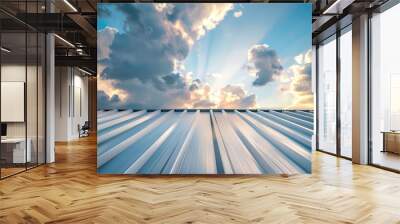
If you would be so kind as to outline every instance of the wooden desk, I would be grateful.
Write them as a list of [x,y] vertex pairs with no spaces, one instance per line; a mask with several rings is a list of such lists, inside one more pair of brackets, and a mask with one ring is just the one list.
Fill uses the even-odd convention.
[[20,164],[21,163],[31,162],[31,145],[32,143],[30,138],[27,139],[27,147],[25,151],[25,138],[4,138],[6,139],[1,139],[1,148],[2,152],[1,154],[3,159],[8,163]]
[[394,131],[396,132],[388,131],[384,131],[383,134],[383,151],[381,152],[390,152],[398,154],[400,154],[400,131]]

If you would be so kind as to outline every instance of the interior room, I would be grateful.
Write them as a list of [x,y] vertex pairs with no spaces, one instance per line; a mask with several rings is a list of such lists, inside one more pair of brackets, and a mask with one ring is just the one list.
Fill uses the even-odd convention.
[[[400,20],[400,4],[398,0],[351,0],[237,1],[225,2],[223,14],[217,4],[207,1],[209,10],[186,11],[179,7],[179,1],[166,2],[99,0],[1,0],[0,5],[0,115],[1,133],[0,156],[0,223],[311,223],[400,223],[400,133],[400,69],[398,53],[400,49],[400,32],[397,27]],[[247,102],[255,97],[249,97],[255,88],[261,92],[273,86],[274,90],[304,96],[309,92],[313,100],[309,109],[277,107],[272,99],[270,107],[228,108],[137,108],[131,104],[119,104],[132,90],[140,103],[153,101],[163,103],[173,97],[179,102],[181,95],[168,93],[165,86],[172,86],[176,92],[190,80],[190,86],[185,99],[200,99],[202,103],[225,102],[212,94],[210,80],[219,76],[217,72],[207,77],[203,69],[192,69],[208,78],[203,83],[190,75],[179,77],[178,73],[196,64],[219,65],[211,54],[212,48],[224,49],[219,54],[228,69],[252,73],[245,78],[258,79],[261,71],[272,71],[268,84],[242,90],[246,79],[235,79],[236,89],[230,86],[224,96],[231,102]],[[246,7],[240,4],[251,4],[255,11],[259,4],[310,4],[311,49],[308,54],[289,55],[287,49],[303,49],[297,44],[284,41],[283,35],[305,42],[293,29],[276,25],[288,18],[297,18],[295,11],[288,15],[280,11],[271,12],[280,19],[265,21],[265,31],[249,29],[259,36],[247,36],[250,25],[241,22],[246,19]],[[119,72],[118,68],[126,66],[134,74],[139,67],[127,66],[135,60],[157,71],[168,68],[172,75],[161,79],[116,80],[105,68],[111,64]],[[238,36],[255,40],[262,59],[251,64],[230,60],[241,51],[236,45],[225,47]],[[148,63],[149,54],[138,55],[131,45],[145,34],[150,38],[137,48],[166,45],[168,50],[154,51],[165,56],[175,56],[174,60]],[[296,71],[309,72],[308,82],[302,86],[280,85],[296,79],[291,74]],[[269,51],[274,45],[262,42],[277,34],[284,53]],[[161,94],[149,97],[146,86],[158,84]],[[121,34],[144,32],[121,44],[116,41],[127,37]],[[190,49],[194,49],[187,64],[178,63]],[[257,57],[246,49],[243,61]],[[263,67],[258,63],[266,58],[273,58],[272,62]],[[244,31],[236,35],[228,32],[230,26]],[[197,40],[207,43],[205,50],[197,48]],[[123,54],[120,60],[105,60],[116,56],[119,49]],[[108,107],[101,104],[104,100],[122,107]],[[264,159],[278,155],[287,160],[270,160]],[[190,16],[206,17],[200,23]],[[166,37],[159,42],[152,40],[154,36]],[[200,152],[196,158],[185,152]],[[264,25],[264,17],[253,23]],[[186,48],[175,48],[183,42],[187,43]],[[266,95],[260,94],[256,100],[265,100]],[[100,16],[111,16],[104,23]],[[98,5],[110,4],[110,10]],[[220,26],[224,18],[229,26]],[[217,45],[219,38],[224,39],[223,44]],[[153,13],[140,13],[147,8]],[[302,150],[302,146],[307,145],[307,154]],[[179,42],[170,41],[177,35]],[[131,3],[124,9],[121,3]],[[181,14],[173,14],[176,7]]]
[[[32,28],[27,28],[22,24],[15,23],[15,31],[5,32],[1,33],[1,115],[1,178],[6,177],[32,168],[42,164],[45,162],[45,86],[45,76],[44,72],[45,60],[45,35]],[[8,15],[1,13],[2,19],[9,19]]]
[[[0,175],[1,179],[17,174],[54,160],[54,151],[45,150],[50,147],[54,148],[54,144],[62,144],[88,136],[95,128],[95,122],[89,122],[89,112],[95,111],[96,103],[93,99],[96,95],[96,79],[93,74],[94,65],[84,61],[77,61],[76,57],[90,59],[89,54],[91,50],[79,30],[66,33],[53,34],[51,47],[46,36],[47,31],[60,28],[38,26],[26,23],[26,20],[38,23],[44,20],[37,16],[47,12],[51,9],[58,12],[64,8],[56,7],[59,3],[49,2],[46,10],[46,1],[3,1],[1,5],[2,9],[0,13],[2,21],[1,26],[1,110],[1,134],[2,138]],[[52,85],[48,83],[47,77],[50,71],[56,73]],[[50,142],[47,127],[51,121],[53,125],[51,141]],[[54,90],[53,95],[48,97],[48,90],[51,86]],[[72,40],[68,41],[61,36],[65,35],[72,36]],[[92,104],[89,108],[89,96],[92,97]],[[54,121],[47,120],[54,115]],[[32,19],[27,15],[37,15]],[[48,108],[53,109],[49,116]],[[63,3],[59,5],[69,8]],[[92,112],[91,119],[95,117]],[[72,58],[76,60],[71,62]]]

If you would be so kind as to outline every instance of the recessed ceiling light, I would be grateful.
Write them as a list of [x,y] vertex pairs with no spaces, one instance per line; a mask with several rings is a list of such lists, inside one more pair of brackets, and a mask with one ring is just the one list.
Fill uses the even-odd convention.
[[78,11],[68,0],[64,0],[64,3],[68,5],[74,12],[78,12]]
[[93,75],[91,73],[85,70],[78,67],[78,71],[79,70],[84,73],[90,76]]
[[337,0],[333,2],[322,14],[327,15],[331,14],[335,15],[339,15],[343,13],[343,10],[352,4],[355,0]]
[[12,51],[4,47],[1,47],[1,51],[3,51],[7,53],[10,53]]
[[65,43],[73,48],[75,48],[75,45],[74,45],[70,42],[60,36],[56,34],[53,35]]

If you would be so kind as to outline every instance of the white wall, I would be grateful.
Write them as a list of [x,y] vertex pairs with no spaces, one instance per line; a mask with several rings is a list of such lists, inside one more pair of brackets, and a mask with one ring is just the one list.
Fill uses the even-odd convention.
[[78,138],[79,136],[78,129],[78,125],[82,125],[86,122],[84,121],[88,121],[88,78],[86,77],[81,76],[80,72],[79,75],[75,75],[77,70],[75,70],[74,80],[73,84],[74,88],[71,88],[75,91],[73,92],[74,96],[71,96],[71,99],[74,99],[74,102],[71,102],[71,107],[73,104],[73,108],[71,108],[72,113],[71,114],[72,119],[70,120],[72,129],[71,130],[71,134],[72,138]]
[[69,102],[68,104],[69,99],[68,90],[70,82],[69,71],[68,67],[56,67],[55,70],[55,141],[67,141],[69,137],[68,138],[69,127],[68,123],[69,111]]
[[[2,65],[1,68],[1,81],[12,81],[25,82],[26,69],[25,65],[11,64],[7,65]],[[7,136],[10,137],[25,137],[25,122],[9,122],[11,123],[7,123]],[[1,110],[6,110],[6,108],[1,108]]]
[[[14,65],[8,64],[10,65],[2,65],[1,68],[1,75],[2,81],[18,81],[25,82],[25,76],[26,74],[25,69],[26,69],[25,65]],[[33,68],[28,66],[28,69],[32,69]]]
[[56,67],[55,96],[55,141],[70,141],[79,137],[78,129],[78,125],[83,125],[88,119],[88,78],[84,76],[85,75],[75,68],[69,67]]
[[[20,122],[6,122],[7,126],[7,137],[12,138],[23,138],[26,136],[31,141],[32,161],[35,162],[37,157],[40,163],[44,162],[44,150],[45,145],[44,138],[45,131],[44,130],[45,123],[44,116],[44,88],[43,90],[44,83],[43,81],[44,75],[41,71],[41,67],[14,63],[16,64],[3,64],[1,67],[1,82],[24,82],[26,85],[26,102],[22,102],[24,105],[20,107],[19,112],[24,114],[26,113],[27,118]],[[7,107],[2,107],[1,110],[10,113],[14,113],[11,111],[6,110],[13,110],[13,108]],[[25,93],[24,90],[19,90],[21,95]],[[2,98],[7,96],[2,95]],[[3,89],[2,92],[4,94]]]
[[[36,67],[32,66],[28,66],[15,64],[7,64],[1,66],[1,81],[8,82],[6,81],[16,82],[14,81],[21,82],[26,82],[25,78],[27,71],[29,75],[28,78],[28,84],[31,86],[36,86],[36,80],[32,80],[30,77],[31,74],[36,74]],[[25,130],[26,122],[7,122],[8,126],[8,137],[25,137]],[[36,88],[27,88],[27,102],[28,106],[34,106],[36,109]],[[28,138],[30,133],[30,128],[36,129],[36,114],[30,113],[32,111],[28,110],[28,115],[27,113],[28,122],[34,122],[34,124],[30,123],[28,125]],[[33,101],[35,105],[30,105]],[[2,108],[2,110],[6,110],[8,108]]]
[[24,119],[25,104],[24,106],[25,100],[25,82],[9,82],[1,81],[1,108],[5,108],[1,110],[1,122],[24,122],[25,118]]

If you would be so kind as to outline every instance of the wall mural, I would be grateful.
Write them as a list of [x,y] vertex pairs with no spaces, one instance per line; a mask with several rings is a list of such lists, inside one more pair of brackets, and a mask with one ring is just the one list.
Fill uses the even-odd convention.
[[97,155],[98,173],[103,174],[294,174],[311,172],[311,140],[313,135],[314,101],[311,82],[311,4],[219,3],[98,3],[98,142]]

